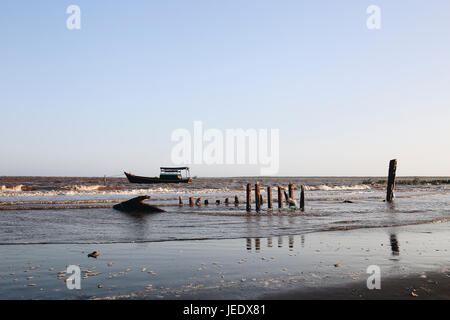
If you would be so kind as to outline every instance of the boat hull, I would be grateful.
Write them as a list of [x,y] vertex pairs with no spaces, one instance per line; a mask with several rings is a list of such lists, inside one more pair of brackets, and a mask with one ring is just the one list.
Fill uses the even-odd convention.
[[167,184],[168,183],[190,183],[192,182],[192,178],[175,179],[167,179],[156,177],[148,177],[138,176],[125,172],[124,172],[127,178],[130,183],[147,184],[152,184],[163,183]]

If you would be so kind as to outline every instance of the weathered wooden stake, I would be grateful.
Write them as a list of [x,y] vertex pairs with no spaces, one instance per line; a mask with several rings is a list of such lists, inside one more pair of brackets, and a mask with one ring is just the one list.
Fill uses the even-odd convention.
[[294,185],[291,181],[288,186],[288,194],[290,199],[293,200],[294,198]]
[[278,187],[278,208],[283,208],[283,196],[282,189],[279,185]]
[[391,202],[394,198],[394,193],[395,183],[397,164],[397,159],[394,159],[390,161],[389,168],[388,179],[387,192],[386,201]]
[[182,206],[183,206],[183,200],[181,196],[179,196],[179,205]]
[[258,181],[255,185],[255,200],[256,210],[257,212],[260,211],[261,205],[260,186],[259,183]]
[[246,193],[246,209],[247,211],[251,211],[251,184],[247,184]]
[[239,205],[239,199],[237,195],[235,195],[234,203],[236,206]]
[[221,201],[220,200],[216,200],[216,205],[220,205]]
[[192,207],[194,206],[194,198],[193,197],[189,197],[189,206]]
[[272,190],[271,186],[268,186],[267,189],[267,194],[268,208],[271,209],[272,207]]
[[209,200],[207,199],[204,200],[204,205],[207,206],[205,205],[209,205]]
[[225,204],[228,205],[229,204],[229,200],[227,197],[225,200]]
[[300,203],[300,207],[301,211],[304,211],[305,209],[305,200],[304,189],[304,185],[301,185]]

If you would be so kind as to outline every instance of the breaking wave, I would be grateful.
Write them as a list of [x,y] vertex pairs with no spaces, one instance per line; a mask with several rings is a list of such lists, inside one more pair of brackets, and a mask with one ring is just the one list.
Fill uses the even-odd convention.
[[3,184],[0,188],[0,191],[3,192],[21,192],[23,187],[24,187],[23,185],[19,185],[10,187],[8,187],[4,185]]
[[305,189],[309,191],[321,190],[324,191],[341,191],[360,190],[368,190],[373,188],[369,185],[343,185],[333,186],[323,185],[320,185],[316,186],[305,186]]

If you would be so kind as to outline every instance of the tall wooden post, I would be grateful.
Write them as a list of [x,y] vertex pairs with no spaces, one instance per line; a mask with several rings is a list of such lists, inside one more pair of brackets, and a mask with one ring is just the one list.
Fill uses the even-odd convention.
[[251,184],[247,184],[246,193],[246,209],[248,212],[251,211]]
[[283,195],[282,190],[280,186],[278,186],[278,208],[283,208]]
[[237,195],[235,195],[235,199],[234,202],[235,206],[238,206],[239,204],[239,199]]
[[183,200],[181,196],[179,196],[179,206],[183,206]]
[[256,210],[257,212],[260,211],[261,205],[260,186],[259,183],[258,181],[255,185],[255,200]]
[[301,185],[300,203],[300,207],[301,211],[304,211],[305,209],[305,200],[304,189],[304,185]]
[[271,186],[268,186],[267,189],[267,195],[268,209],[272,209],[272,190]]
[[291,181],[288,186],[288,194],[290,199],[293,200],[294,198],[294,185]]
[[194,198],[193,197],[189,197],[189,206],[192,207],[194,206]]
[[388,180],[387,191],[386,201],[390,202],[393,200],[394,196],[395,181],[396,175],[397,163],[397,159],[394,159],[390,161],[389,168]]

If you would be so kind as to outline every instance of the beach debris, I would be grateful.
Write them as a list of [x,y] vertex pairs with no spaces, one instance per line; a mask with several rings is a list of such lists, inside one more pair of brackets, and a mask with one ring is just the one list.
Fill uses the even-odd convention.
[[410,294],[412,295],[410,296],[416,297],[420,296],[416,293],[416,289],[413,289]]
[[119,211],[125,212],[144,213],[148,213],[165,212],[165,211],[155,206],[150,205],[142,202],[146,200],[151,198],[148,196],[139,196],[134,198],[127,201],[122,202],[113,206],[113,208]]
[[33,279],[33,276],[30,276],[25,279],[29,280]]
[[148,271],[147,273],[150,274],[155,275],[157,274],[153,271]]
[[56,269],[52,267],[47,270],[51,271],[54,271]]
[[148,269],[144,267],[144,268],[141,269],[141,272],[144,272]]
[[98,284],[98,288],[103,288],[103,285],[102,284]]
[[106,265],[109,267],[111,267],[113,264],[113,262],[110,262]]
[[334,264],[334,267],[340,267],[340,264]]
[[33,287],[38,286],[36,284],[32,283],[27,285],[30,287]]
[[284,194],[286,201],[288,204],[290,209],[296,209],[298,208],[297,203],[295,200],[290,198],[285,190],[284,189]]
[[100,254],[96,251],[92,251],[94,252],[88,254],[88,257],[97,258],[99,255]]

